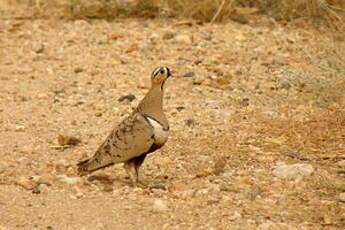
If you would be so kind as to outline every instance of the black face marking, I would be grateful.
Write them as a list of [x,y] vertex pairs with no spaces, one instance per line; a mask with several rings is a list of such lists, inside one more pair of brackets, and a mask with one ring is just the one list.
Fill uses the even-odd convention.
[[167,76],[170,77],[171,76],[170,69],[166,67],[167,71]]
[[158,67],[153,71],[152,76],[152,78],[155,78],[158,74],[162,74],[162,75],[166,73],[167,73],[169,77],[170,74],[169,69],[166,67]]

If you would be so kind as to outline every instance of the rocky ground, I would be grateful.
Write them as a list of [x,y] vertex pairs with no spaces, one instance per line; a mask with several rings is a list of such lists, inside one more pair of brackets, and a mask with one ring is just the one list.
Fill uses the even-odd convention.
[[[199,25],[188,21],[128,19],[111,21],[101,20],[76,20],[38,19],[34,20],[12,17],[4,9],[0,24],[0,229],[207,229],[266,230],[345,229],[345,115],[344,42],[331,37],[326,27],[324,36],[312,29],[303,21],[283,26],[263,17],[243,25],[233,22],[211,25]],[[77,175],[75,163],[93,153],[111,130],[135,107],[148,90],[151,71],[158,65],[167,65],[175,72],[176,78],[170,79],[166,86],[165,110],[170,122],[171,136],[164,148],[148,157],[144,165],[144,175],[153,187],[145,189],[132,187],[121,164],[81,178]],[[72,136],[80,140],[70,143],[66,136]],[[118,99],[128,95],[135,95],[122,101]]]

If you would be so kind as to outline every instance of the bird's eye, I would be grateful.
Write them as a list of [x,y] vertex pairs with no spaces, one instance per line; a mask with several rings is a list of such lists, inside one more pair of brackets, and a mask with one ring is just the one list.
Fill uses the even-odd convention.
[[164,69],[161,69],[160,72],[160,74],[164,74],[165,73]]

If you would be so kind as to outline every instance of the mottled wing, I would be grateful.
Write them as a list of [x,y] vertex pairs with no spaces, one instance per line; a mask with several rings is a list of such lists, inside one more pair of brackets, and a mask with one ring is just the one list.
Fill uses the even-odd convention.
[[126,161],[147,152],[150,149],[154,142],[153,128],[144,116],[137,112],[135,112],[125,119],[120,124],[117,128],[113,130],[96,152],[90,159],[83,161],[78,164],[78,170],[82,175],[113,164]]
[[151,147],[154,141],[153,136],[153,129],[147,120],[142,114],[138,113],[133,113],[132,115],[123,120],[119,126],[115,129],[111,133],[97,151],[97,152],[101,152],[105,155],[109,155],[113,159],[113,163],[123,162],[135,157],[139,156],[144,153],[148,151]]
[[150,149],[154,142],[154,138],[153,127],[149,123],[147,119],[141,114],[136,112],[127,118],[110,134],[105,142],[101,147],[103,152],[107,154],[110,153],[114,159],[114,163],[126,161],[147,152]]

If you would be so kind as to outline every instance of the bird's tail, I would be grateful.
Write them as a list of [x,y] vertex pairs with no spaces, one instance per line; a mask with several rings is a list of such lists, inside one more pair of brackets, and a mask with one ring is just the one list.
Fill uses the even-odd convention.
[[78,168],[78,171],[79,175],[83,176],[88,174],[94,171],[110,166],[114,164],[108,157],[104,158],[101,154],[97,153],[92,157],[90,158],[80,162],[77,164]]

